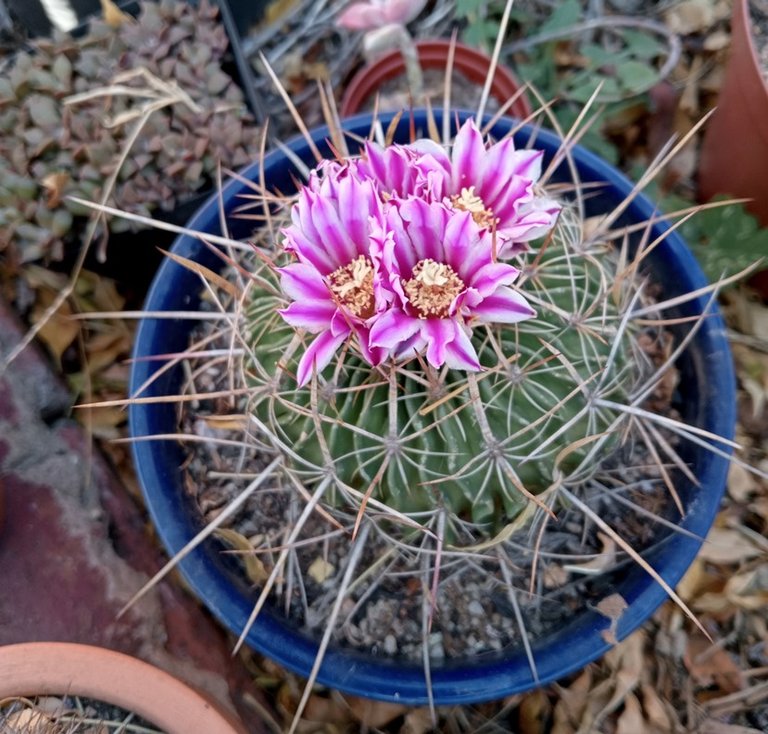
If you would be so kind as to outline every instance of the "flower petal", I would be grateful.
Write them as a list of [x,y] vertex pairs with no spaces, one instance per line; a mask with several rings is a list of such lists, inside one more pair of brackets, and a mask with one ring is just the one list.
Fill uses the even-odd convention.
[[363,359],[373,366],[381,364],[387,357],[390,351],[382,347],[374,346],[370,346],[370,329],[363,327],[358,327],[354,330],[358,338],[358,345]]
[[490,240],[481,243],[479,232],[470,212],[453,210],[446,222],[444,232],[441,236],[444,253],[444,261],[466,282],[468,275],[468,265],[478,267],[478,257],[483,261],[491,259]]
[[303,387],[309,380],[314,372],[320,373],[329,363],[339,347],[345,340],[349,333],[336,335],[331,334],[330,331],[324,331],[315,338],[302,357],[297,368],[297,380],[299,387]]
[[536,312],[522,295],[507,287],[500,287],[496,292],[484,299],[472,309],[472,315],[485,322],[494,323],[515,323],[535,316]]
[[348,6],[336,19],[336,23],[339,27],[351,30],[368,30],[376,28],[386,23],[385,10],[384,6],[379,4],[374,5],[372,2],[356,2]]
[[533,150],[527,150],[515,151],[514,142],[511,138],[506,138],[492,146],[487,152],[483,166],[482,183],[478,190],[484,202],[490,206],[503,194],[513,180],[517,179],[531,183],[535,183],[540,178],[543,151]]
[[440,368],[446,361],[447,346],[455,337],[455,322],[449,318],[444,319],[430,319],[424,320],[421,331],[427,342],[427,349],[426,354],[427,360],[433,367]]
[[279,269],[282,290],[289,298],[295,301],[302,301],[311,300],[315,301],[330,300],[330,296],[327,286],[316,269],[310,265],[303,263],[294,263]]
[[445,358],[445,364],[452,369],[459,369],[469,371],[477,371],[482,368],[475,349],[472,344],[469,336],[465,331],[461,324],[454,322],[455,331],[453,340],[446,345]]
[[318,196],[312,204],[312,217],[320,241],[314,243],[316,249],[326,251],[335,264],[335,269],[351,262],[357,255],[357,249],[344,228],[338,212],[332,201],[322,196]]
[[[443,235],[445,231],[447,210],[439,203],[429,203],[421,199],[411,198],[401,203],[398,208],[401,217],[406,224],[405,229],[409,238],[416,262],[426,259],[432,259],[438,262],[442,262],[444,257],[443,246]],[[408,247],[405,242],[397,250],[402,250]]]
[[396,350],[401,342],[405,342],[419,330],[422,322],[417,318],[409,316],[398,309],[391,309],[378,316],[371,327],[370,332],[369,344],[373,347],[380,347],[391,350]]
[[511,285],[519,275],[520,271],[513,266],[506,263],[489,262],[474,273],[472,280],[468,285],[477,290],[482,297],[487,297],[494,293],[501,286]]
[[292,302],[287,308],[277,311],[289,325],[299,328],[304,328],[313,333],[317,333],[329,328],[338,306],[330,300],[324,301],[315,301],[305,300]]
[[455,138],[452,152],[453,174],[453,193],[459,194],[461,189],[477,185],[480,180],[481,165],[485,155],[485,148],[482,135],[471,118],[463,124]]
[[374,191],[372,183],[368,181],[360,182],[350,176],[339,181],[337,192],[338,209],[341,226],[351,242],[354,246],[354,252],[348,261],[360,254],[368,255],[369,245],[370,217],[381,217],[380,200]]

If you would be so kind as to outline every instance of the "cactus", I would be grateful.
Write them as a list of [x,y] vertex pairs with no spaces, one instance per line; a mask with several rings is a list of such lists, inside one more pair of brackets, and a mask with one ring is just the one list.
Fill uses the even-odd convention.
[[[532,249],[506,235],[521,231],[521,202],[540,218],[524,238],[530,239],[551,227],[559,207],[532,191],[537,171],[525,182],[524,193],[510,209],[513,222],[498,221],[495,234],[502,255],[520,268],[516,292],[536,307],[535,318],[526,313],[511,323],[486,323],[472,329],[472,343],[478,358],[479,373],[430,364],[425,356],[384,360],[357,346],[376,334],[361,325],[313,385],[307,384],[307,358],[315,347],[297,339],[295,326],[310,305],[299,299],[286,309],[280,285],[293,299],[310,257],[305,236],[323,198],[340,192],[348,172],[340,173],[338,183],[326,164],[323,178],[314,178],[295,206],[292,226],[285,230],[286,246],[300,261],[278,251],[276,263],[262,264],[252,285],[245,320],[245,343],[250,346],[245,378],[252,391],[251,410],[268,434],[292,451],[297,469],[322,475],[332,468],[336,490],[325,495],[332,504],[360,506],[347,487],[403,513],[426,513],[443,506],[452,518],[466,518],[490,532],[515,519],[534,497],[563,481],[573,484],[592,475],[597,450],[603,456],[620,447],[622,436],[615,428],[618,412],[594,406],[597,398],[624,401],[648,369],[635,346],[636,328],[624,325],[626,312],[638,294],[631,280],[618,287],[620,266],[616,252],[604,243],[585,245],[581,224],[570,207],[560,212],[558,225]],[[374,164],[379,153],[371,147],[349,177]],[[475,146],[480,133],[466,124],[456,144],[469,137]],[[454,216],[470,217],[453,203]],[[331,291],[339,270],[326,279]],[[367,215],[379,205],[370,199]],[[504,156],[514,155],[505,140]],[[364,198],[367,190],[350,192]],[[403,188],[387,180],[387,188]]]

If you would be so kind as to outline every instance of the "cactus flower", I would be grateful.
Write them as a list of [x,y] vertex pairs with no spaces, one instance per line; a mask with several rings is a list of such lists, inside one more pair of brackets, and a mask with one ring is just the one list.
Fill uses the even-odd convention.
[[351,336],[356,336],[359,354],[371,365],[379,364],[386,354],[382,349],[369,347],[369,327],[376,314],[386,306],[371,256],[370,221],[382,218],[380,199],[371,182],[359,180],[342,168],[335,168],[323,180],[314,175],[309,186],[303,188],[292,212],[292,225],[284,230],[286,250],[295,254],[298,261],[280,269],[282,290],[293,302],[279,312],[288,323],[317,335],[299,362],[297,379],[300,386],[306,384],[315,369],[318,373],[329,363],[340,346]]
[[442,193],[455,209],[469,212],[478,226],[491,232],[495,227],[500,257],[510,257],[528,248],[526,243],[544,235],[553,227],[561,207],[554,201],[536,194],[535,185],[541,174],[542,152],[535,150],[515,150],[513,139],[507,138],[487,147],[480,131],[471,119],[464,123],[456,136],[450,156],[438,145],[421,140],[421,150],[441,162],[443,172]]
[[350,30],[369,30],[376,29],[389,24],[405,25],[417,17],[426,4],[426,0],[368,0],[349,4],[337,19],[337,24],[341,27]]
[[479,370],[481,366],[470,336],[474,322],[514,323],[536,315],[523,296],[509,288],[520,272],[510,264],[494,262],[491,235],[478,231],[469,212],[457,212],[437,202],[429,203],[415,197],[395,203],[386,213],[386,229],[392,236],[374,236],[380,249],[383,274],[395,298],[391,306],[377,316],[371,325],[370,342],[372,346],[386,349],[396,358],[406,358],[426,350],[427,361],[435,368],[445,365],[454,369]]
[[423,352],[431,366],[475,370],[482,368],[470,336],[475,323],[514,323],[535,315],[524,297],[510,287],[520,272],[510,264],[497,262],[496,256],[511,256],[526,248],[525,243],[546,233],[554,224],[560,206],[533,191],[542,169],[539,151],[516,151],[510,138],[487,147],[472,120],[460,129],[450,154],[429,139],[384,148],[368,142],[360,159],[322,162],[301,190],[292,211],[292,225],[284,230],[285,249],[298,260],[280,270],[283,292],[293,302],[279,312],[288,323],[317,335],[299,361],[297,378],[300,386],[306,384],[314,370],[321,371],[345,342],[353,337],[356,352],[371,365],[378,365],[388,356],[402,360]]

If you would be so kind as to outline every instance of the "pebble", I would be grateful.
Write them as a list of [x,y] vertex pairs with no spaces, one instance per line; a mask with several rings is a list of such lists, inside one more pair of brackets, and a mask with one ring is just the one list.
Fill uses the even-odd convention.
[[389,655],[395,655],[397,652],[397,642],[395,636],[390,634],[385,637],[383,645],[385,652]]
[[481,603],[477,600],[472,600],[468,605],[467,609],[470,614],[475,617],[480,617],[485,616],[485,612],[483,607]]

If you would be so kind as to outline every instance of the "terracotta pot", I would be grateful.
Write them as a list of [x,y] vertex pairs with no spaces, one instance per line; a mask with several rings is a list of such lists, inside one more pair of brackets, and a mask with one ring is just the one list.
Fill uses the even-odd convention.
[[762,74],[750,28],[749,0],[734,0],[732,23],[731,55],[726,70],[715,113],[708,124],[701,150],[699,168],[699,194],[702,200],[708,200],[718,193],[753,199],[745,207],[761,221],[763,226],[768,226],[768,186],[765,181],[768,170],[768,87]]
[[174,677],[140,660],[118,652],[86,645],[54,642],[31,642],[0,647],[0,699],[13,696],[68,695],[84,697],[114,705],[136,714],[169,734],[189,734],[194,731],[209,734],[243,734],[244,730],[231,716],[218,710],[208,698],[190,688]]
[[[340,111],[342,117],[348,117],[363,111],[363,104],[378,91],[384,83],[405,74],[405,64],[400,51],[396,50],[363,67],[352,77],[343,94]],[[460,43],[456,43],[453,69],[480,87],[484,84],[492,60],[480,51]],[[434,69],[445,70],[449,55],[450,41],[440,39],[417,42],[417,49],[422,70]],[[522,86],[511,71],[499,64],[495,72],[490,94],[501,106],[519,91]],[[526,118],[532,111],[526,96],[521,94],[507,113],[513,117]]]

